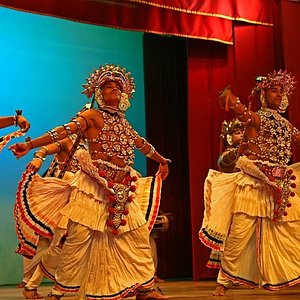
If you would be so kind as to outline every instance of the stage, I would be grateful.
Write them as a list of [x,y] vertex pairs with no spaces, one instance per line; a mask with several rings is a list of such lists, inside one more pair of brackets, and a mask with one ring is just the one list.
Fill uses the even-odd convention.
[[[191,281],[169,281],[157,284],[170,299],[192,299],[211,300],[222,299],[227,300],[231,299],[240,300],[277,300],[300,299],[300,285],[285,289],[276,292],[272,292],[262,289],[245,289],[241,287],[235,287],[228,289],[226,297],[220,297],[212,296],[212,292],[215,287],[215,282],[211,281],[199,281],[195,282]],[[2,286],[0,289],[0,299],[9,300],[23,300],[22,289],[19,289],[13,286]],[[51,286],[47,284],[40,287],[38,292],[47,299],[47,294],[49,293]],[[77,300],[78,297],[67,295],[61,299],[70,300]],[[132,297],[127,299],[136,299]]]

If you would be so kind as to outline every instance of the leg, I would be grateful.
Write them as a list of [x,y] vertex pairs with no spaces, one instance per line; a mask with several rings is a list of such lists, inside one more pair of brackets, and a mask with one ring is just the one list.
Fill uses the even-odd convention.
[[226,294],[226,292],[228,289],[226,286],[218,283],[215,290],[214,289],[213,296],[225,296]]
[[[37,250],[35,256],[31,259],[24,258],[23,263],[24,275],[23,281],[25,282],[29,282],[28,281],[34,272],[41,259],[45,252],[48,248],[50,244],[50,242],[49,240],[42,237],[40,237],[37,246]],[[25,279],[26,277],[26,280],[24,280]]]
[[157,252],[157,247],[155,239],[156,237],[156,233],[150,233],[150,239],[151,254],[153,259],[155,270],[155,282],[161,283],[159,282],[163,282],[166,281],[162,279],[157,276],[157,267],[158,263]]
[[44,299],[44,297],[37,292],[37,289],[29,289],[25,287],[25,288],[22,293],[23,293],[23,296],[27,299]]
[[243,283],[247,285],[258,286],[261,279],[261,274],[258,267],[258,254],[256,246],[257,244],[257,238],[256,231],[259,223],[257,217],[253,217],[242,213],[236,213],[233,217],[232,223],[228,237],[226,241],[225,247],[221,261],[221,268],[222,280],[219,280],[220,276],[218,276],[217,282],[226,286],[228,285],[224,283],[224,279],[230,278],[231,281],[235,283]]
[[230,282],[226,277],[225,278],[221,271],[219,271],[217,281],[217,285],[213,293],[213,296],[225,296],[228,289],[228,284],[229,286]]
[[55,279],[55,273],[59,263],[62,249],[62,245],[61,241],[66,231],[65,229],[59,228],[54,229],[54,233],[52,241],[49,247],[43,256],[41,260],[41,262],[40,266],[45,276],[54,281]]
[[63,292],[77,293],[79,290],[86,272],[90,254],[90,249],[92,238],[93,231],[87,227],[74,222],[70,220],[68,226],[68,235],[65,243],[62,249],[60,260],[55,276],[56,283],[52,290],[52,294],[56,296],[63,296]]

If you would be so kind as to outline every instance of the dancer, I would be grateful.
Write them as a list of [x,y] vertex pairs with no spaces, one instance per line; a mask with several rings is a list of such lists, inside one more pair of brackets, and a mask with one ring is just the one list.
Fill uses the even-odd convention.
[[[67,237],[61,255],[61,261],[55,275],[55,285],[49,297],[52,300],[60,299],[65,292],[77,292],[84,281],[85,299],[121,299],[137,291],[136,299],[166,299],[164,295],[153,289],[155,272],[149,244],[149,232],[152,228],[158,211],[160,196],[161,181],[167,177],[169,172],[168,165],[170,161],[159,154],[152,145],[143,138],[139,136],[126,119],[124,113],[130,105],[129,99],[131,98],[135,88],[131,74],[121,67],[107,64],[94,71],[87,80],[83,93],[90,97],[94,96],[100,109],[88,109],[69,123],[51,130],[47,134],[25,143],[19,143],[9,147],[18,158],[26,154],[32,149],[58,141],[73,133],[83,133],[87,139],[89,146],[89,154],[78,151],[78,157],[82,171],[77,172],[70,182],[63,182],[56,179],[56,195],[61,190],[66,194],[65,205],[59,212],[69,219],[67,231]],[[159,163],[158,173],[153,179],[149,178],[143,180],[136,171],[131,168],[134,162],[134,148],[136,148],[148,157]],[[148,223],[137,200],[148,195],[151,206],[147,213]],[[47,223],[46,217],[41,224]],[[45,186],[42,190],[46,193]],[[151,188],[151,192],[145,193]]]
[[[239,157],[242,150],[241,143],[243,138],[244,132],[244,126],[238,119],[234,119],[230,121],[224,120],[222,124],[221,132],[220,137],[220,154],[218,159],[218,163],[219,171],[226,173],[231,173],[236,171],[236,162]],[[206,266],[210,268],[220,268],[221,264],[221,260],[222,252],[217,250],[212,250]]]
[[41,258],[44,254],[45,252],[48,248],[50,244],[50,240],[42,237],[38,239],[37,250],[35,256],[32,258],[23,257],[23,274],[22,281],[15,286],[18,288],[24,288],[34,273],[40,262]]
[[226,173],[230,173],[234,171],[235,164],[239,156],[240,151],[242,151],[240,148],[240,143],[243,137],[244,131],[244,127],[242,123],[237,119],[229,121],[224,120],[222,124],[222,132],[220,136],[220,154],[218,160],[218,164],[219,170]]
[[276,290],[299,283],[300,279],[300,264],[297,258],[300,254],[300,201],[295,189],[297,181],[298,165],[288,166],[292,153],[292,142],[300,142],[299,131],[287,120],[279,114],[284,112],[288,105],[288,98],[292,93],[295,83],[294,79],[291,74],[281,70],[260,78],[252,93],[252,97],[261,99],[261,107],[257,113],[248,109],[227,87],[220,96],[220,105],[227,110],[231,109],[245,126],[245,136],[247,144],[236,164],[239,172],[225,174],[210,169],[205,182],[205,212],[202,227],[199,233],[200,240],[207,246],[215,250],[222,250],[221,268],[218,275],[217,286],[213,294],[217,296],[224,296],[230,281],[243,284],[250,287],[263,287],[270,290]]
[[[75,150],[79,149],[83,149],[87,150],[86,144],[84,140],[79,141],[78,147],[76,144],[77,137],[76,135],[72,135],[58,142],[45,146],[36,151],[33,160],[27,165],[27,169],[35,172],[39,171],[46,156],[56,154],[50,166],[45,175],[46,176],[63,177],[64,181],[70,179],[80,168]],[[62,218],[62,219],[54,230],[51,242],[41,255],[35,254],[32,260],[36,261],[36,267],[29,278],[28,277],[24,286],[23,294],[26,299],[43,299],[43,296],[40,295],[37,290],[45,276],[52,280],[54,280],[57,267],[59,262],[61,250],[65,239],[67,224],[68,219]],[[66,166],[66,173],[61,174],[62,169]],[[43,240],[41,236],[38,241]],[[39,250],[39,243],[36,248]],[[75,143],[76,149],[73,148]],[[72,157],[69,156],[74,153]],[[24,257],[25,260],[28,259]]]

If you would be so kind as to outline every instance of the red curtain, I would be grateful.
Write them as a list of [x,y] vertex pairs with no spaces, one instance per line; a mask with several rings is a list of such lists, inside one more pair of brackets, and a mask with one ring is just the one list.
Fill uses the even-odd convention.
[[215,277],[216,272],[205,267],[209,254],[208,248],[204,247],[199,240],[198,234],[202,221],[204,208],[203,205],[203,190],[204,180],[207,174],[208,168],[216,168],[216,161],[219,151],[219,138],[221,122],[225,118],[225,114],[220,110],[217,97],[218,91],[229,83],[233,83],[234,65],[234,48],[223,45],[214,43],[209,43],[195,40],[189,42],[189,55],[188,67],[189,71],[188,88],[189,92],[188,101],[188,123],[189,157],[191,216],[193,263],[193,279],[198,280],[202,278],[210,278]]
[[233,44],[232,20],[238,20],[256,23],[273,24],[268,6],[264,1],[256,0],[248,1],[247,8],[239,1],[223,0],[189,1],[180,0],[174,1],[172,5],[168,4],[170,1],[163,0],[149,1],[128,0],[116,1],[72,0],[45,0],[41,1],[7,0],[0,0],[0,5],[29,12],[54,16],[76,21],[89,23],[123,29],[186,37],[193,38],[218,41],[228,44]]
[[[203,184],[209,168],[216,168],[216,162],[219,152],[219,138],[221,121],[233,117],[220,110],[218,103],[218,92],[228,84],[232,85],[234,91],[245,104],[254,82],[254,77],[283,67],[285,62],[286,67],[295,74],[298,80],[298,90],[296,90],[289,114],[290,119],[300,128],[299,114],[300,110],[299,92],[300,70],[299,61],[294,59],[299,57],[300,44],[298,30],[299,26],[300,4],[285,0],[253,0],[245,2],[238,0],[175,0],[171,1],[161,0],[144,1],[137,0],[104,1],[82,0],[45,0],[41,1],[7,0],[0,0],[0,5],[21,10],[60,17],[72,20],[125,29],[196,38],[188,40],[188,118],[189,162],[191,215],[193,254],[193,280],[215,277],[216,272],[205,267],[209,252],[200,242],[198,238],[198,231],[201,225],[203,214]],[[282,29],[284,27],[283,42],[281,38],[280,10],[283,16]],[[263,26],[260,24],[269,24],[274,22],[274,26]],[[284,56],[284,62],[281,57],[282,52]],[[249,23],[259,24],[254,26]],[[234,20],[243,21],[238,23]]]
[[[234,25],[234,46],[227,46],[210,42],[189,41],[189,59],[188,63],[189,73],[188,122],[190,173],[190,190],[193,255],[193,280],[208,278],[213,278],[217,275],[215,270],[209,269],[205,266],[210,252],[208,248],[204,247],[198,239],[198,232],[201,226],[204,208],[203,197],[203,186],[209,168],[217,169],[216,163],[219,152],[219,139],[221,124],[224,119],[229,119],[234,116],[221,110],[218,104],[218,92],[230,83],[235,94],[239,95],[244,104],[248,104],[248,97],[255,82],[255,76],[266,74],[281,65],[282,68],[283,62],[279,61],[274,49],[280,48],[281,44],[276,43],[281,40],[275,37],[277,31],[275,27],[256,26],[238,24]],[[278,2],[273,1],[273,15],[279,14]]]
[[[290,100],[289,111],[289,119],[293,125],[300,129],[300,117],[299,119],[300,111],[300,59],[299,61],[300,53],[300,37],[298,28],[300,28],[300,3],[293,2],[289,1],[282,1],[282,17],[283,39],[283,51],[285,66],[285,68],[295,76],[297,82],[295,91]],[[294,162],[300,162],[300,146],[297,145],[294,150]]]
[[208,16],[214,16],[216,17],[234,20],[239,20],[257,24],[273,24],[273,17],[272,10],[270,10],[270,5],[272,5],[272,0],[267,0],[263,1],[259,0],[252,0],[247,2],[247,5],[243,2],[239,0],[201,0],[203,1],[195,0],[188,1],[184,0],[175,0],[171,1],[161,0],[153,0],[149,1],[141,0],[129,0],[130,2],[141,3],[151,6],[154,6],[169,10],[181,11],[190,14],[196,14]]

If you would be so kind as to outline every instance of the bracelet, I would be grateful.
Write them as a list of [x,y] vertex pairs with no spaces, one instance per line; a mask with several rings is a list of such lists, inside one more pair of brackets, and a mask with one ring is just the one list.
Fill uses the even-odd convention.
[[230,167],[235,164],[236,161],[225,162],[225,158],[224,160],[225,156],[229,153],[224,153],[219,157],[218,162],[218,164],[223,167],[227,168]]
[[44,146],[41,148],[46,150],[47,151],[43,154],[45,154],[45,156],[47,156],[49,152],[49,149],[45,146]]
[[153,145],[149,144],[150,145],[150,149],[148,153],[147,152],[146,157],[149,157],[150,159],[151,155],[152,157],[155,151],[155,147],[154,149]]
[[68,135],[72,134],[71,128],[70,128],[68,124],[63,124],[65,125],[62,125],[66,131],[67,131]]
[[[80,115],[79,114],[78,118],[82,118],[85,122],[86,124],[86,128],[90,127],[88,125],[88,123],[86,119],[86,118]],[[81,126],[81,125],[80,124],[80,126]]]
[[164,158],[165,160],[165,162],[163,163],[159,163],[162,165],[166,165],[171,163],[171,160],[169,159]]
[[17,117],[15,114],[13,117],[12,115],[13,121],[13,125],[17,126]]
[[40,149],[35,152],[36,153],[40,152],[43,156],[44,155],[43,157],[47,156],[46,155],[46,153],[41,150],[43,149]]
[[145,138],[142,138],[143,143],[141,147],[137,147],[137,150],[141,151],[146,145],[147,142],[146,142]]
[[238,96],[236,99],[236,103],[228,108],[233,109],[240,105],[240,100]]
[[61,144],[58,140],[57,142],[56,140],[55,145],[57,145],[59,149],[59,151],[60,153],[62,149]]
[[81,131],[82,127],[80,122],[79,121],[74,119],[74,120],[69,121],[72,122],[76,124],[77,128],[77,132],[80,131]]
[[47,132],[50,136],[52,140],[52,142],[56,142],[57,141],[59,137],[57,132],[53,129]]
[[41,159],[43,161],[45,161],[45,157],[43,157],[37,154],[38,150],[34,155],[34,158]]

